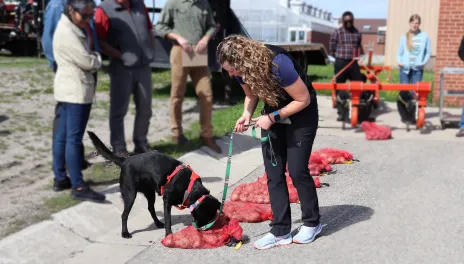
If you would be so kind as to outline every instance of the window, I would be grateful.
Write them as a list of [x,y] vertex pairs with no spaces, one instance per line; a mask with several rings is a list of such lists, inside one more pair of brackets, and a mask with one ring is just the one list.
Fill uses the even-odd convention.
[[290,42],[296,42],[296,30],[295,32],[294,30],[290,32]]
[[384,43],[385,41],[385,35],[378,35],[378,41],[379,45],[380,43]]
[[369,25],[364,25],[363,28],[365,30],[370,30],[371,28],[371,26]]
[[299,31],[299,41],[304,41],[305,37],[305,31]]

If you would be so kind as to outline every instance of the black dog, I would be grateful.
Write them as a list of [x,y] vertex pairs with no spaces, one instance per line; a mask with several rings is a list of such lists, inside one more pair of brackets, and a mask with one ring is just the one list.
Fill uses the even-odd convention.
[[[194,204],[194,208],[191,212],[192,217],[198,226],[203,226],[209,223],[214,219],[221,204],[215,197],[210,195],[210,191],[203,186],[200,177],[190,177],[197,176],[189,167],[177,167],[182,166],[181,162],[156,150],[126,158],[115,156],[102,142],[93,132],[88,131],[88,135],[96,148],[98,153],[106,159],[111,161],[118,165],[121,169],[119,182],[121,195],[124,202],[124,210],[121,216],[122,220],[122,237],[127,238],[131,238],[131,234],[128,232],[127,225],[128,216],[136,198],[137,192],[143,193],[148,202],[148,209],[154,221],[155,225],[159,228],[165,227],[165,234],[166,236],[172,233],[171,226],[171,210],[172,206],[180,205],[180,209],[187,208]],[[156,193],[163,196],[165,225],[157,218],[154,207]]]

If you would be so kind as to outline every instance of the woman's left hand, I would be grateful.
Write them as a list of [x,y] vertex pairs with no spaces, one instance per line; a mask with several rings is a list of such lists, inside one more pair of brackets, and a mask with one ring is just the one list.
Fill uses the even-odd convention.
[[260,116],[252,119],[252,122],[256,122],[255,123],[254,127],[259,128],[261,128],[265,130],[269,130],[269,129],[272,125],[274,123],[270,118],[268,115],[262,115]]

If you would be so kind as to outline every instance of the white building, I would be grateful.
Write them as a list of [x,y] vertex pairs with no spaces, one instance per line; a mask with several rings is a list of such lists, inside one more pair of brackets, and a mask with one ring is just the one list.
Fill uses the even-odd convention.
[[253,39],[266,42],[293,42],[316,43],[322,43],[328,49],[330,35],[338,26],[337,20],[334,19],[330,11],[321,9],[311,5],[302,0],[256,0],[252,1],[246,0],[231,0],[231,7],[243,24],[246,29]]

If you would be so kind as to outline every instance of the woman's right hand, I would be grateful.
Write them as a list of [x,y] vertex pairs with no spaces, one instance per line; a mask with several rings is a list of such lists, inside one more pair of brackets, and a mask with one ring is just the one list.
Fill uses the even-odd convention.
[[245,131],[249,128],[244,125],[248,125],[250,123],[251,117],[252,116],[244,115],[243,116],[239,118],[236,122],[235,129],[234,127],[234,132],[236,132],[240,133]]

